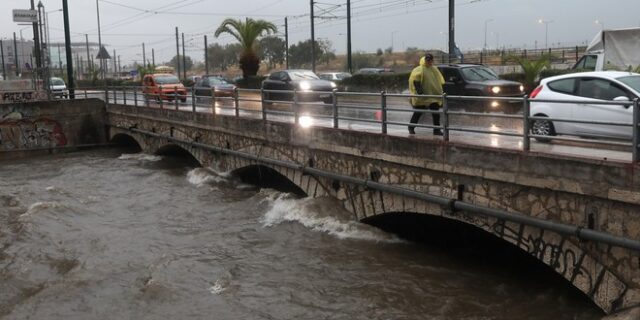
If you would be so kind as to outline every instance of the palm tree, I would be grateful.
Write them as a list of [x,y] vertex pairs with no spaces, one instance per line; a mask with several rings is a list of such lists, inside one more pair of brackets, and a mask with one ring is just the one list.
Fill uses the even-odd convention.
[[240,68],[242,69],[244,79],[249,76],[256,75],[260,65],[260,59],[256,52],[256,47],[257,41],[264,33],[269,34],[277,32],[277,28],[273,23],[263,20],[257,20],[246,18],[244,22],[241,20],[228,19],[224,20],[214,33],[217,38],[224,33],[229,34],[238,40],[242,47],[242,52],[239,60]]
[[542,71],[547,68],[551,67],[551,57],[548,55],[541,55],[538,59],[534,60],[529,60],[529,59],[517,56],[512,56],[506,59],[508,60],[512,60],[517,62],[521,67],[525,76],[524,83],[525,88],[526,92],[530,92],[535,86],[536,80]]

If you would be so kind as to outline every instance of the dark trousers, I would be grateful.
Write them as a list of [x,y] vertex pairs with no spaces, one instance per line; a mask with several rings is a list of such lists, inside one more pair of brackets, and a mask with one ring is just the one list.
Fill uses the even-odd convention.
[[[415,124],[417,124],[423,114],[422,112],[414,112],[411,118],[410,123]],[[438,113],[432,113],[432,118],[434,127],[435,126],[439,126],[440,124],[440,114]],[[439,107],[438,103],[433,103],[427,107],[430,110],[438,111],[440,107]],[[419,109],[425,109],[426,107],[427,106],[415,106],[412,108]],[[414,130],[416,126],[409,126],[409,130]],[[433,129],[437,131],[438,128]]]

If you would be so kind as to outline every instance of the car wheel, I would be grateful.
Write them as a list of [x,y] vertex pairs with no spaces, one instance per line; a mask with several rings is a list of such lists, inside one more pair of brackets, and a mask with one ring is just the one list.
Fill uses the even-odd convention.
[[[547,136],[551,137],[556,135],[555,129],[552,122],[548,120],[534,120],[531,124],[531,133],[535,135],[543,136]],[[543,142],[547,142],[551,139],[542,138],[534,138],[538,141]],[[546,115],[534,115],[537,117],[546,117]]]
[[183,103],[184,103],[188,100],[186,98],[182,98],[179,100]]

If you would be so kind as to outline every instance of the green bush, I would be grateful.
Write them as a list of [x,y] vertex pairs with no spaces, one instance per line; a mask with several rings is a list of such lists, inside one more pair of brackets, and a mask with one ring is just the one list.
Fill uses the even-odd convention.
[[507,73],[500,75],[500,78],[503,79],[512,81],[516,81],[522,83],[523,83],[525,79],[525,75],[524,73],[516,72],[514,73]]
[[357,74],[352,77],[342,80],[339,86],[344,90],[348,91],[367,92],[375,92],[379,91],[396,92],[401,92],[408,89],[408,81],[410,73],[393,73],[391,74]]
[[238,88],[247,89],[260,89],[262,82],[267,78],[264,76],[250,76],[247,78],[242,78],[237,80],[235,84]]

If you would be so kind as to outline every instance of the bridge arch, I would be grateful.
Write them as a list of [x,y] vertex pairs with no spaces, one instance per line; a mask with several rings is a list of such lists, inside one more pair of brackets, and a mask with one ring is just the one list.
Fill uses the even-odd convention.
[[131,135],[123,133],[117,133],[111,137],[110,142],[119,146],[129,149],[132,153],[136,153],[142,151],[142,145],[136,138]]
[[444,207],[400,195],[365,189],[361,187],[354,187],[345,194],[352,196],[343,199],[345,207],[356,215],[360,221],[370,223],[376,219],[406,213],[421,215],[427,215],[454,221],[472,226],[496,237],[529,255],[546,265],[569,282],[601,308],[607,312],[617,309],[624,301],[628,288],[617,274],[592,255],[591,251],[596,245],[586,246],[576,243],[569,237],[551,231],[547,231],[525,225],[467,212],[454,212]]

